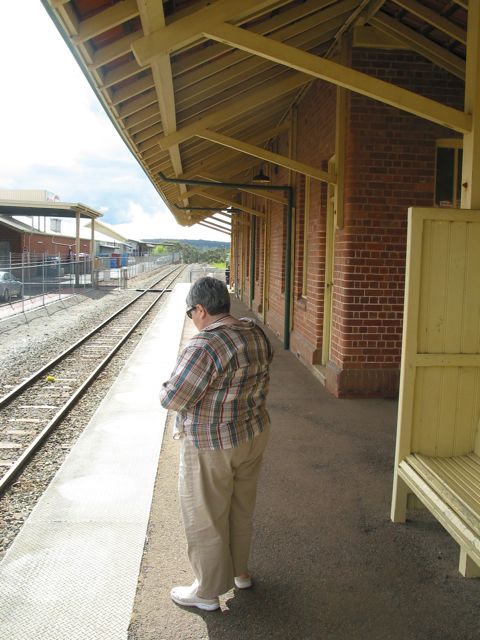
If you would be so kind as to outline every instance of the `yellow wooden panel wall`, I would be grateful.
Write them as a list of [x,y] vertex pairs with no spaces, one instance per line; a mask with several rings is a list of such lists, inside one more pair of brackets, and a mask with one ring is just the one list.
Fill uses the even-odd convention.
[[[420,280],[418,306],[417,343],[416,354],[480,354],[480,221],[457,220],[452,211],[452,219],[424,219],[420,255],[410,255],[410,260],[420,260],[419,276]],[[411,451],[436,456],[465,455],[475,448],[475,438],[480,417],[480,367],[464,366],[417,366],[415,374],[411,437]]]

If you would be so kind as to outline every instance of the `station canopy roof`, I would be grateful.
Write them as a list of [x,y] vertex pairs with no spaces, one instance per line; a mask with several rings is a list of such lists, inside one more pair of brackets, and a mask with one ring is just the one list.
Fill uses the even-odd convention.
[[[188,226],[197,222],[230,228],[232,212],[227,207],[239,207],[255,215],[256,211],[238,203],[238,190],[179,185],[164,181],[159,172],[170,178],[249,183],[265,161],[320,179],[327,179],[322,170],[279,155],[271,141],[284,129],[291,108],[313,80],[320,78],[462,132],[469,130],[468,114],[415,94],[339,64],[339,44],[346,33],[354,45],[411,50],[462,80],[465,75],[468,0],[266,0],[157,0],[41,0],[66,41],[115,126],[179,223]],[[279,193],[261,193],[281,201]]]
[[95,219],[102,216],[103,214],[80,203],[51,202],[43,201],[7,200],[0,199],[0,214],[4,216],[27,216],[46,217],[69,218],[76,218],[78,211],[80,218],[84,218]]

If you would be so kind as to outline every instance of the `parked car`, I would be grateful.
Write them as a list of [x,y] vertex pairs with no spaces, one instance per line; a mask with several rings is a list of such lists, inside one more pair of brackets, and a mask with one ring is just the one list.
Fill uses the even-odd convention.
[[12,297],[16,297],[21,298],[23,295],[23,283],[15,278],[10,272],[0,271],[0,297],[7,303]]

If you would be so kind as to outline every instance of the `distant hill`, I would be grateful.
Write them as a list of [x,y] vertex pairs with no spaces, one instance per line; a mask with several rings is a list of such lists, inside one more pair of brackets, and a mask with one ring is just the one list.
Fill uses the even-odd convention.
[[201,250],[223,249],[230,250],[230,242],[213,241],[205,240],[175,239],[155,238],[157,239],[143,239],[142,242],[151,243],[174,243],[193,246]]

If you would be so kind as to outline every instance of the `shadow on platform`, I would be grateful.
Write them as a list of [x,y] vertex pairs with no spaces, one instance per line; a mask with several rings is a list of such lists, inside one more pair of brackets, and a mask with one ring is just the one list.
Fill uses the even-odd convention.
[[[394,525],[389,518],[397,408],[393,400],[339,400],[331,396],[290,352],[285,352],[277,339],[273,339],[276,353],[272,369],[269,405],[273,428],[259,489],[251,569],[256,581],[253,590],[233,591],[221,598],[222,610],[210,613],[178,607],[169,600],[171,586],[190,583],[193,578],[187,561],[176,493],[178,447],[167,430],[160,461],[148,537],[129,637],[133,640],[265,640],[269,639],[320,640],[471,640],[480,638],[478,610],[480,581],[463,579],[458,573],[458,546],[427,512],[414,512],[406,525]],[[234,315],[249,315],[248,310],[234,301]]]

